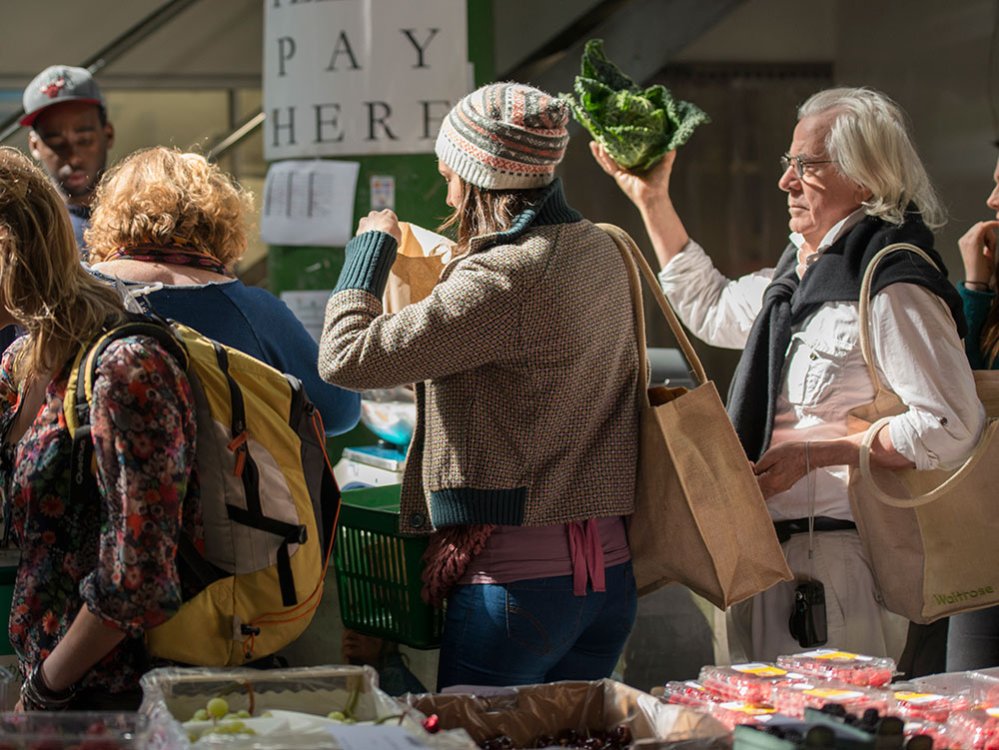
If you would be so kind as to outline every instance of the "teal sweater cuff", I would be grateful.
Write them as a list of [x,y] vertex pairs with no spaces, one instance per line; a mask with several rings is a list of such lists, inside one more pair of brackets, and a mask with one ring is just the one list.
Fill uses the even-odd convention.
[[384,292],[390,270],[396,258],[398,242],[390,235],[380,231],[367,231],[351,239],[345,247],[345,261],[338,281],[333,293],[353,289],[362,289],[381,299]]
[[958,290],[963,302],[964,311],[968,327],[968,331],[964,342],[967,355],[972,369],[988,369],[999,365],[999,361],[987,361],[987,354],[981,350],[982,331],[986,323],[991,306],[996,295],[991,289],[987,291],[978,291],[967,288],[963,283],[958,283]]

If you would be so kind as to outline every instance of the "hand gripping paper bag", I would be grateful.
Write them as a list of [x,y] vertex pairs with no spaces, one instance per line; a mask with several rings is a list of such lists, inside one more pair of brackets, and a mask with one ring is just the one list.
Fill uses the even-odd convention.
[[383,308],[386,313],[395,313],[407,305],[420,301],[429,295],[438,281],[443,268],[452,257],[453,243],[446,238],[416,225],[400,221],[402,235],[397,257],[391,269],[383,299]]

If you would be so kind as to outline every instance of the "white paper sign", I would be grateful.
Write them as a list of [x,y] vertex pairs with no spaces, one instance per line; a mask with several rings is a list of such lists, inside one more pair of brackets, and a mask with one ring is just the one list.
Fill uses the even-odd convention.
[[313,338],[318,342],[321,336],[324,321],[326,304],[333,290],[298,290],[281,292],[280,297]]
[[380,726],[366,726],[344,725],[328,728],[330,733],[343,750],[418,750],[428,748],[428,746],[402,727]]
[[356,162],[324,160],[278,162],[270,166],[265,183],[260,227],[261,237],[267,244],[342,246],[353,236],[354,199],[359,168]]
[[439,125],[452,106],[469,90],[466,0],[265,0],[264,63],[265,158],[269,160],[313,156],[432,152]]

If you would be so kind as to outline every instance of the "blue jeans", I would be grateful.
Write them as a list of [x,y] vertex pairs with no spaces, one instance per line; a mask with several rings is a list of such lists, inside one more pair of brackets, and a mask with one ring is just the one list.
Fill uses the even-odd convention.
[[585,596],[574,597],[572,576],[517,581],[512,583],[456,586],[448,597],[438,673],[438,689],[458,684],[503,686],[549,682],[559,680],[592,680],[611,676],[636,618],[637,596],[631,562],[606,568],[606,591],[598,593],[589,588]]

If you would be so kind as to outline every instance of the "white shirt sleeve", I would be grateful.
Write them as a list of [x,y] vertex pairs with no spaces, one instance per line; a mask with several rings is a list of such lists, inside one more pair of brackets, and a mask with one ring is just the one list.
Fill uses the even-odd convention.
[[700,245],[692,240],[660,272],[659,279],[664,292],[680,318],[696,337],[714,346],[735,349],[744,348],[752,325],[762,308],[763,295],[772,278],[774,269],[770,268],[731,281],[718,271]]
[[918,469],[955,469],[971,454],[985,425],[985,412],[976,392],[974,378],[962,343],[958,336],[950,310],[940,298],[925,288],[915,284],[897,283],[889,286],[873,298],[871,306],[873,355],[884,381],[908,407],[907,411],[893,418],[889,425],[890,436],[897,451],[914,462]]

